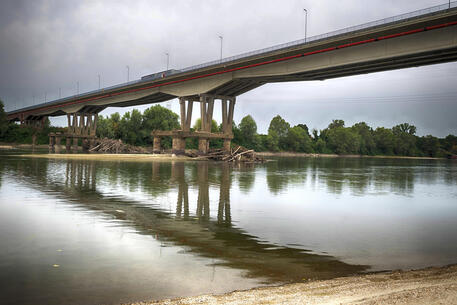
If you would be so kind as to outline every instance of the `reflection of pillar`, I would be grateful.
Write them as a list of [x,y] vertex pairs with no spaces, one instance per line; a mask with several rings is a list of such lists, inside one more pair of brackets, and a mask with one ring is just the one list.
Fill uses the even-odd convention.
[[[224,163],[221,170],[220,189],[220,193],[218,209],[218,216],[217,214],[218,223],[222,224],[223,223],[227,225],[231,224],[230,201],[230,169],[228,164]],[[225,215],[225,220],[224,218]]]
[[210,215],[209,206],[209,194],[208,171],[208,163],[199,163],[197,169],[197,179],[199,190],[198,190],[197,213],[197,218],[205,220],[209,220],[209,213]]
[[160,163],[158,162],[152,162],[152,180],[158,180],[160,176]]
[[55,138],[55,153],[60,153],[61,151],[61,133],[59,132],[57,132]]
[[189,215],[189,208],[188,189],[188,185],[185,180],[185,172],[184,163],[179,162],[179,163],[172,162],[171,177],[173,181],[178,183],[178,194],[176,211],[176,215],[180,218],[183,212],[184,214],[184,218],[187,218]]
[[35,149],[36,144],[37,140],[37,136],[35,132],[32,136],[32,148]]

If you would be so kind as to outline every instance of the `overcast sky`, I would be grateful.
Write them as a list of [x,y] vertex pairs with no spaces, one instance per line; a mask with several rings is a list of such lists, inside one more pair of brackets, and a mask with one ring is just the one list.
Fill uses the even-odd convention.
[[[10,110],[40,102],[57,99],[61,87],[62,96],[75,94],[78,80],[81,92],[98,88],[98,73],[103,87],[127,81],[127,64],[130,68],[130,80],[166,69],[166,52],[170,53],[170,68],[180,68],[218,59],[220,50],[219,34],[224,36],[223,57],[229,56],[302,38],[304,30],[303,7],[308,10],[308,37],[319,34],[440,4],[447,1],[437,0],[283,0],[279,1],[253,0],[205,0],[197,1],[185,0],[165,1],[153,0],[122,1],[0,0],[0,97]],[[235,121],[239,122],[244,115],[251,114],[257,122],[259,132],[266,132],[271,118],[279,114],[293,125],[305,122],[310,128],[323,129],[334,118],[345,120],[347,127],[362,120],[373,126],[391,126],[407,121],[417,126],[419,135],[431,134],[445,136],[450,133],[457,134],[457,63],[444,64],[321,81],[268,84],[238,97],[235,112]],[[109,108],[101,114],[129,111],[133,108]],[[178,104],[175,99],[171,104],[172,110],[178,112]],[[65,119],[53,119],[53,124],[64,124]],[[215,111],[215,119],[220,122],[220,111]]]

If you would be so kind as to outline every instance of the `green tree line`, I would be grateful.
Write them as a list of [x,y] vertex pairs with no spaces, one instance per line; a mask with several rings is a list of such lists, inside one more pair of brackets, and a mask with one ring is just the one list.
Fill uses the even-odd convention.
[[[442,157],[452,154],[457,154],[457,136],[449,135],[444,138],[439,138],[429,135],[420,137],[416,135],[416,127],[408,123],[403,123],[390,128],[381,127],[373,128],[364,122],[360,122],[346,128],[344,120],[334,120],[325,128],[321,130],[309,130],[306,124],[300,124],[293,126],[278,115],[271,120],[267,134],[258,134],[257,125],[252,116],[247,115],[237,124],[233,124],[233,143],[258,151],[268,151],[277,152],[284,151],[308,153],[376,155]],[[142,113],[137,110],[125,113],[122,117],[119,113],[114,113],[109,116],[99,116],[97,128],[97,137],[104,138],[122,139],[125,143],[140,146],[152,146],[151,130],[171,130],[180,128],[179,116],[167,108],[157,105],[147,109]],[[7,122],[3,106],[0,100],[0,142],[31,143],[34,130],[30,128],[24,128],[16,124]],[[49,122],[38,134],[38,144],[44,144],[48,142],[48,133],[52,131],[62,131],[66,129],[49,126]],[[187,148],[194,149],[198,148],[198,139],[186,139]],[[212,125],[212,132],[221,132],[223,127],[213,120]],[[211,147],[222,147],[222,140],[211,140]],[[171,138],[166,138],[162,143],[165,148],[171,148]],[[191,130],[196,130],[200,129],[201,121],[197,120]]]

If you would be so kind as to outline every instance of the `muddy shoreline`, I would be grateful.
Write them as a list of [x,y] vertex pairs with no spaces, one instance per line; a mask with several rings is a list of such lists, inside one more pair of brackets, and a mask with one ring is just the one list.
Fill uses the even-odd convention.
[[290,284],[280,286],[256,288],[243,291],[236,291],[220,295],[205,295],[192,297],[130,303],[128,305],[166,304],[170,305],[185,304],[311,304],[417,304],[421,305],[430,304],[457,304],[457,264],[443,267],[434,267],[410,271],[397,271],[358,275],[327,280]]

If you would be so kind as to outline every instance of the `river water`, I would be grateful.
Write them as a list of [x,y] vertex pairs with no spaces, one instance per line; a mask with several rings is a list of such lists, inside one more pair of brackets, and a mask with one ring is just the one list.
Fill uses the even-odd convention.
[[220,293],[264,285],[329,278],[372,271],[440,266],[457,262],[457,163],[452,161],[354,158],[279,158],[265,164],[236,166],[225,164],[201,162],[154,162],[67,160],[51,160],[7,155],[0,155],[0,291],[2,304],[108,304],[212,293]]

